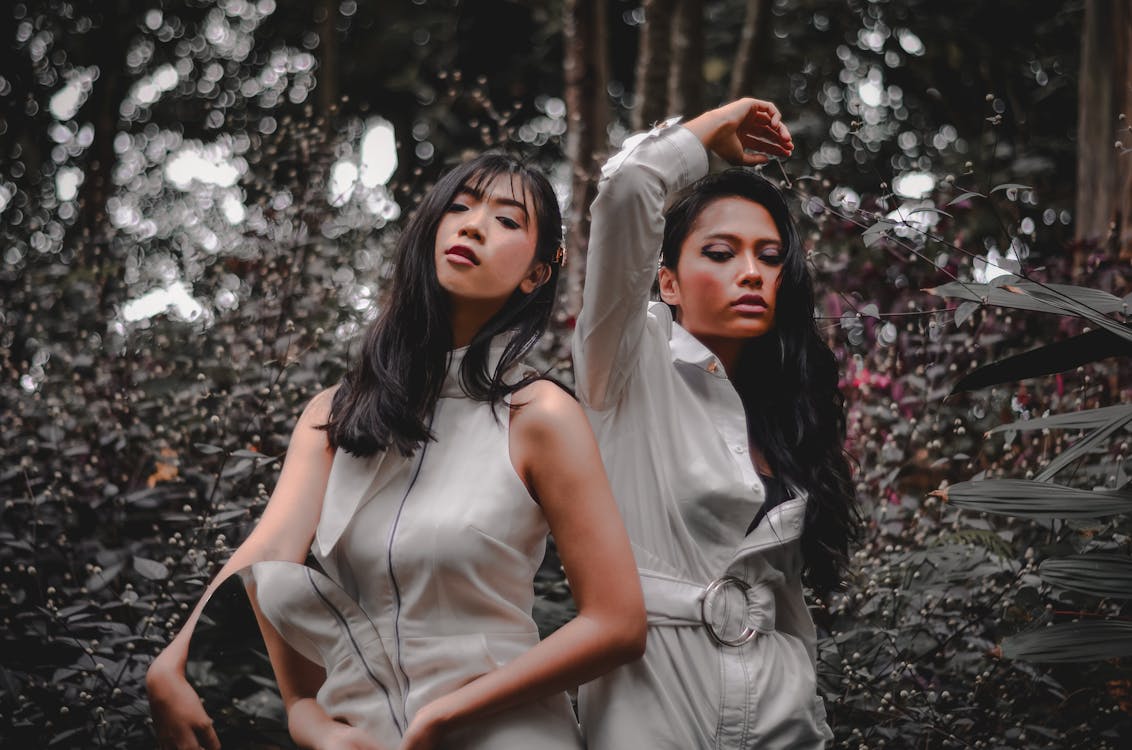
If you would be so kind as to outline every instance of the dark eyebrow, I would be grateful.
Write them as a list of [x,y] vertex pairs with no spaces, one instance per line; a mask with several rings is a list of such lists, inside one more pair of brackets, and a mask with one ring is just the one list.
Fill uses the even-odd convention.
[[[705,237],[704,240],[724,240],[739,245],[743,244],[743,238],[737,235],[726,232],[713,232]],[[759,247],[770,244],[776,244],[781,245],[782,241],[778,238],[769,237],[756,240],[755,245]]]

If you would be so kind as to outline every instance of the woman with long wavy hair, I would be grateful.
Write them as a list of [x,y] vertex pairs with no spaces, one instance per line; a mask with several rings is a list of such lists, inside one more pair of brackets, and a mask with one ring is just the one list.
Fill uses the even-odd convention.
[[[427,194],[400,236],[391,290],[356,359],[339,385],[315,396],[297,421],[277,485],[261,520],[220,572],[206,597],[224,577],[240,571],[249,586],[287,712],[289,729],[299,746],[322,749],[543,748],[578,750],[582,743],[565,690],[641,654],[645,635],[644,609],[630,550],[586,416],[571,396],[521,363],[547,326],[563,257],[559,206],[547,178],[507,156],[487,153],[453,169]],[[204,598],[184,628],[149,668],[146,684],[162,748],[215,748],[220,745],[199,699],[183,676],[187,646]],[[534,575],[542,559],[548,529],[553,533],[579,609],[578,616],[541,642],[532,615]],[[300,565],[311,552],[326,575]]]
[[[634,137],[605,165],[592,215],[586,282],[573,345],[578,391],[591,419],[634,550],[650,625],[645,655],[580,688],[579,713],[589,750],[640,747],[668,749],[820,748],[832,737],[816,687],[816,633],[803,596],[803,581],[821,595],[839,586],[860,523],[844,445],[845,418],[835,359],[815,326],[813,286],[801,243],[782,194],[769,182],[743,166],[706,177],[709,151],[748,168],[791,152],[794,145],[775,105],[745,98],[706,113],[682,126],[671,122]],[[647,302],[655,281],[662,301]]]

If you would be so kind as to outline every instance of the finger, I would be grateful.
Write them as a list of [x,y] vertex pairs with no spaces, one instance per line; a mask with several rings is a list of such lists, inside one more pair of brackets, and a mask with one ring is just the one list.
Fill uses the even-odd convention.
[[197,739],[201,747],[205,750],[221,750],[221,744],[213,726],[211,720],[206,726],[198,727],[195,731]]
[[773,102],[762,100],[752,99],[752,111],[767,115],[775,125],[781,120],[782,116],[778,108]]
[[783,123],[772,124],[765,115],[751,117],[745,121],[739,131],[741,135],[746,136],[753,135],[769,142],[777,142],[786,147],[792,147],[792,139],[790,133]]
[[764,154],[744,152],[742,156],[742,164],[746,166],[758,166],[769,162],[770,158]]
[[793,147],[784,145],[778,142],[768,141],[749,134],[743,136],[742,142],[745,149],[781,156],[788,156],[792,153]]
[[777,143],[784,147],[793,147],[792,139],[788,131],[781,124],[775,128],[768,125],[756,125],[755,127],[747,128],[740,132],[741,137],[749,138],[754,137],[772,143]]

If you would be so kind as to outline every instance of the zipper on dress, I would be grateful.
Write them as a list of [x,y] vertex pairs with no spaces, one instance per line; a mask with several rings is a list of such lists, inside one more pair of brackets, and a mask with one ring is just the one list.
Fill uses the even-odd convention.
[[[397,512],[391,525],[387,543],[387,565],[394,595],[394,635],[397,667],[404,679],[404,694],[406,701],[410,690],[410,679],[403,666],[401,652],[401,641],[399,633],[399,619],[401,608],[401,598],[399,585],[396,578],[393,562],[393,546],[400,519],[408,498],[419,476],[428,446],[427,438],[422,445],[420,453],[407,487],[398,507]],[[435,418],[435,410],[430,417],[426,433],[431,435],[433,422]]]

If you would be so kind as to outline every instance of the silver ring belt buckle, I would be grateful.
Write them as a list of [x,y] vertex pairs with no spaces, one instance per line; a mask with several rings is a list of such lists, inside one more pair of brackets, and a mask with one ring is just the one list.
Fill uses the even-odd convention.
[[736,639],[726,639],[719,634],[709,619],[707,610],[710,597],[728,585],[733,585],[737,587],[744,593],[752,587],[745,580],[732,576],[723,576],[712,581],[704,590],[700,603],[700,610],[701,620],[712,639],[719,645],[733,647],[744,645],[755,637],[758,631],[747,624],[744,630]]

